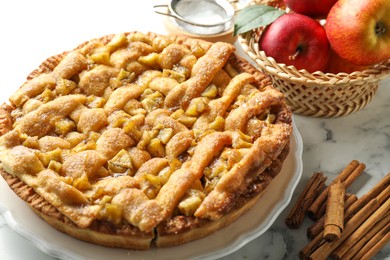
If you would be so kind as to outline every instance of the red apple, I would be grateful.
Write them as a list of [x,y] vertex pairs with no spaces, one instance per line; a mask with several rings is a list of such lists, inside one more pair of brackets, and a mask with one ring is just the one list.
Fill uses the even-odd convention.
[[338,0],[284,0],[285,3],[287,7],[289,7],[292,11],[312,17],[317,18],[325,18],[332,7],[337,1]]
[[325,72],[333,73],[336,74],[342,72],[347,73],[351,73],[355,71],[362,71],[368,68],[368,66],[361,66],[353,64],[343,59],[335,52],[331,49],[329,57],[328,63],[324,71]]
[[262,34],[259,41],[260,49],[264,51],[266,55],[274,58],[276,62],[294,66],[298,69],[305,69],[309,72],[322,71],[325,69],[328,59],[330,47],[326,35],[324,28],[315,20],[307,16],[295,13],[289,13],[281,16],[268,26]]
[[390,0],[339,0],[332,8],[328,15],[326,25],[326,30],[329,41],[332,47],[338,55],[352,63],[363,66],[375,64],[390,58]]

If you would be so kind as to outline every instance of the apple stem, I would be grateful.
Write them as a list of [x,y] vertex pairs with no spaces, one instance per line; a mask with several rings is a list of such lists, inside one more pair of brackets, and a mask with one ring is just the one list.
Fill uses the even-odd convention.
[[379,36],[384,35],[386,31],[386,27],[384,23],[382,22],[377,22],[375,26],[375,34]]
[[301,48],[297,48],[295,53],[294,54],[289,56],[289,58],[288,56],[289,60],[295,60],[301,51]]

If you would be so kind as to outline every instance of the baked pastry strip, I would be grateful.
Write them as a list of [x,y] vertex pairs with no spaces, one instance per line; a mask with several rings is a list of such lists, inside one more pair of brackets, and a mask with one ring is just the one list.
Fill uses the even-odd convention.
[[198,143],[193,156],[190,160],[184,163],[182,168],[172,173],[168,181],[161,189],[156,198],[156,199],[164,210],[163,213],[165,219],[171,216],[173,211],[184,194],[193,184],[197,180],[201,178],[203,173],[204,168],[208,165],[215,155],[219,154],[225,145],[231,144],[232,138],[230,132],[215,132],[205,137]]
[[233,46],[229,44],[219,42],[212,45],[212,47],[208,50],[206,54],[199,59],[192,69],[191,78],[174,88],[166,97],[165,106],[169,108],[176,107],[181,107],[186,108],[192,98],[198,97],[202,93],[212,80],[214,76],[225,64],[230,55],[234,50]]
[[278,156],[289,141],[289,137],[291,133],[291,127],[286,124],[277,124],[263,128],[261,136],[256,140],[247,155],[243,157],[241,161],[233,166],[233,167],[229,172],[222,176],[215,186],[213,191],[208,194],[194,214],[195,217],[206,218],[216,220],[222,217],[233,202],[233,200],[241,194],[248,186],[251,181],[248,174],[252,169],[256,169],[260,175]]

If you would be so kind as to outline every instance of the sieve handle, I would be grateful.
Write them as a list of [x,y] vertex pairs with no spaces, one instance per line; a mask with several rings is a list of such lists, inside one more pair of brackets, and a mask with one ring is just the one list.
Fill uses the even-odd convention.
[[[153,8],[155,13],[171,17],[179,19],[181,19],[181,18],[171,13],[168,5],[154,5]],[[163,8],[165,8],[165,12],[159,11]]]

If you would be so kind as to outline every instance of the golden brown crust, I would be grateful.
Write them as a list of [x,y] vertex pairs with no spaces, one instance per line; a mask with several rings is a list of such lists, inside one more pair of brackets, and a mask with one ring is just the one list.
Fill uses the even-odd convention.
[[10,105],[4,104],[0,108],[0,136],[1,136],[8,132],[12,127],[13,122],[10,114],[13,108]]
[[224,209],[224,216],[217,221],[211,221],[211,220],[194,217],[177,216],[172,218],[158,226],[157,231],[157,236],[155,241],[156,247],[166,247],[178,245],[201,238],[205,237],[220,229],[229,225],[236,220],[243,214],[252,208],[261,197],[266,188],[272,180],[280,171],[283,163],[289,152],[289,146],[286,146],[285,148],[279,156],[265,172],[258,176],[254,170],[252,174],[256,175],[256,179],[250,184],[248,189],[238,197],[234,198],[234,204],[229,205],[232,207]]
[[[52,154],[54,148],[68,149],[75,137],[65,140],[54,137],[44,139],[45,134],[53,131],[51,123],[59,118],[71,117],[80,133],[98,132],[121,115],[114,115],[119,108],[129,105],[129,100],[140,96],[143,91],[137,91],[137,84],[116,89],[107,94],[105,89],[109,83],[108,79],[119,73],[119,69],[103,65],[73,78],[79,73],[93,66],[85,59],[96,46],[87,41],[76,48],[77,52],[66,52],[49,58],[30,74],[23,90],[16,93],[9,99],[17,106],[21,106],[32,97],[46,88],[53,89],[60,79],[74,79],[80,86],[79,92],[57,98],[56,102],[48,102],[35,109],[35,104],[24,105],[23,110],[30,111],[25,120],[15,124],[15,129],[2,139],[2,144],[11,155],[2,155],[5,161],[1,174],[13,190],[32,207],[34,211],[56,229],[82,240],[112,247],[147,249],[154,240],[158,247],[177,245],[206,236],[231,223],[254,205],[268,185],[277,174],[289,150],[288,145],[291,132],[291,113],[282,95],[273,88],[270,78],[233,53],[234,47],[222,43],[212,44],[208,42],[174,36],[166,36],[165,40],[186,46],[190,51],[174,46],[160,55],[168,57],[171,50],[178,56],[158,62],[168,69],[180,62],[181,68],[192,67],[193,77],[173,87],[158,85],[168,81],[155,81],[152,90],[159,90],[166,96],[165,107],[174,111],[180,107],[186,109],[190,106],[192,100],[206,90],[210,83],[218,86],[220,96],[227,94],[231,100],[221,98],[208,104],[211,111],[203,114],[194,125],[205,132],[212,122],[231,113],[226,119],[226,128],[224,132],[216,132],[200,139],[192,157],[182,157],[182,168],[174,171],[156,196],[151,186],[141,181],[151,172],[160,171],[179,157],[192,145],[199,134],[180,121],[173,120],[168,112],[157,110],[148,114],[145,119],[144,130],[164,126],[177,134],[166,146],[166,159],[158,158],[165,155],[158,150],[148,151],[158,157],[151,160],[140,144],[121,154],[121,150],[135,145],[141,136],[136,132],[128,132],[116,127],[106,130],[98,140],[94,151],[65,156],[61,173],[71,179],[73,183],[55,173],[56,164],[50,169],[42,171],[43,167],[47,167],[41,157],[37,160],[29,149],[24,149],[21,144],[27,142],[29,147],[40,146],[41,151]],[[194,216],[177,215],[177,206],[192,186],[202,178],[204,168],[213,163],[213,156],[220,153],[225,146],[245,145],[245,131],[257,141],[253,144],[251,157],[247,156],[226,174],[202,202]],[[113,184],[103,192],[113,197],[112,204],[123,204],[122,220],[109,220],[99,217],[100,206],[93,204],[80,213],[78,208],[87,201],[85,196],[92,196],[78,191],[87,188],[77,180],[107,177],[107,165],[120,155],[129,156],[137,163],[127,166],[130,171],[142,165],[144,174],[139,171],[132,178]],[[250,83],[261,91],[247,99],[248,109],[224,112],[238,93]],[[125,37],[141,37],[141,42],[132,46],[139,51],[135,54],[128,50],[124,55],[150,54],[153,50],[145,43],[160,36],[150,33],[146,36],[128,32]],[[0,109],[1,136],[13,128],[11,112],[15,108],[8,105]],[[103,108],[85,109],[87,99],[80,94],[80,90],[85,95],[111,97]],[[25,158],[35,163],[32,169],[13,165],[12,153],[25,154]],[[147,71],[139,62],[131,67],[137,76]],[[255,118],[261,111],[266,111],[264,115],[272,115],[270,123]],[[109,44],[116,35],[108,35],[99,39],[100,43]],[[122,66],[123,58],[115,55],[110,63]],[[75,171],[79,162],[89,161],[90,166]],[[193,55],[201,57],[199,63],[193,66]],[[30,138],[20,137],[17,131],[40,140]],[[113,170],[122,170],[112,163]],[[100,120],[90,121],[96,115]],[[142,121],[134,121],[135,127]],[[95,82],[97,76],[102,76],[99,80]],[[234,76],[237,82],[230,81]],[[141,192],[140,187],[148,192]],[[24,174],[28,169],[29,175]]]
[[0,170],[2,176],[13,191],[22,199],[28,203],[35,213],[56,229],[81,240],[90,242],[110,247],[117,247],[142,250],[150,247],[151,242],[154,238],[154,233],[150,232],[146,233],[133,226],[123,222],[121,225],[114,225],[106,221],[96,221],[88,228],[79,228],[68,218],[58,211],[56,208],[35,192],[33,188],[20,181],[20,179],[9,174],[2,170]]

